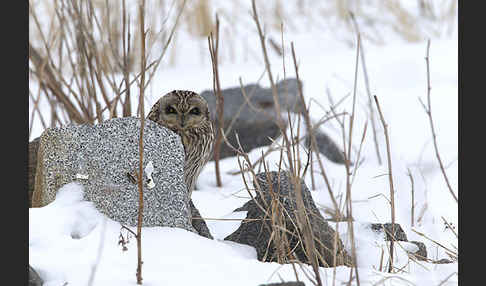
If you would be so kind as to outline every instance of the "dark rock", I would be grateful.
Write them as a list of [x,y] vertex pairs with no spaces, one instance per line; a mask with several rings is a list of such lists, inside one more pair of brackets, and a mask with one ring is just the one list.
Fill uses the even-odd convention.
[[[319,151],[322,154],[331,161],[335,163],[341,164],[345,164],[345,159],[342,151],[332,139],[326,134],[319,130],[314,133],[316,140],[316,144]],[[311,142],[309,134],[305,138],[305,145],[310,149]]]
[[28,150],[28,196],[29,201],[28,203],[30,209],[31,205],[32,195],[33,194],[35,181],[35,172],[37,165],[37,151],[39,146],[40,138],[40,136],[29,143]]
[[[371,229],[376,232],[381,232],[386,233],[385,241],[391,241],[392,239],[391,235],[392,233],[392,224],[390,223],[380,224],[382,223],[372,223],[371,225]],[[394,239],[392,240],[399,241],[408,241],[405,233],[399,224],[395,223],[394,226]]]
[[42,286],[43,282],[42,280],[36,271],[29,265],[29,280],[28,285],[31,286]]
[[193,203],[192,198],[189,202],[191,210],[191,221],[192,225],[199,235],[203,236],[210,239],[214,239],[213,238],[206,223],[205,223],[204,219],[202,219],[200,214],[198,210]]
[[[41,135],[38,151],[35,186],[32,203],[33,207],[43,206],[53,201],[59,187],[76,180],[84,186],[84,196],[86,200],[93,202],[98,210],[114,220],[126,225],[133,226],[137,224],[138,208],[138,184],[131,182],[126,173],[138,170],[139,161],[138,146],[141,119],[130,117],[111,119],[97,125],[73,125],[57,128],[49,128]],[[152,176],[156,186],[149,190],[144,182],[144,203],[143,226],[164,226],[177,227],[195,232],[191,224],[188,192],[185,184],[183,168],[185,156],[180,136],[152,121],[146,119],[144,131],[144,169],[151,160],[154,168]],[[78,174],[85,175],[88,179],[78,178]],[[143,180],[148,180],[145,171]]]
[[[274,138],[278,136],[279,132],[279,128],[275,123],[276,115],[274,109],[274,103],[271,88],[263,88],[255,84],[251,84],[244,87],[245,92],[253,106],[265,111],[270,117],[266,116],[263,111],[257,111],[249,107],[239,87],[225,89],[221,91],[224,99],[224,108],[223,117],[224,129],[227,130],[233,120],[235,120],[227,137],[228,141],[234,146],[238,146],[235,133],[237,133],[244,151],[249,151],[257,147],[270,145],[272,143],[268,138]],[[301,108],[300,99],[298,93],[298,81],[294,78],[276,83],[281,111],[300,112]],[[199,94],[206,99],[208,103],[213,122],[217,122],[216,103],[216,98],[212,90],[206,90]],[[235,156],[235,153],[223,142],[221,149],[220,158]]]
[[[381,223],[373,223],[369,225],[371,229],[376,232],[382,233],[386,241],[391,241],[392,239],[391,235],[392,231],[392,223],[379,224]],[[423,242],[415,241],[409,241],[416,245],[420,249],[414,253],[409,253],[415,256],[418,260],[427,261],[427,250],[425,245]],[[400,224],[395,223],[394,228],[395,232],[394,239],[396,241],[403,241],[408,242],[406,234],[401,227]],[[386,237],[385,235],[386,232]]]
[[302,282],[282,282],[280,283],[263,284],[259,285],[260,286],[304,286],[306,285]]
[[412,254],[413,255],[419,260],[426,261],[427,261],[427,252],[425,244],[423,242],[415,241],[410,241],[410,243],[412,243],[416,245],[419,249],[418,251]]
[[453,263],[454,261],[444,258],[441,259],[436,261],[432,261],[432,263],[437,264],[446,264]]
[[[252,106],[261,109],[257,111],[249,106],[242,93],[240,87],[228,88],[221,91],[224,101],[223,121],[225,130],[231,126],[231,130],[226,136],[228,140],[234,147],[238,147],[237,139],[235,134],[237,134],[244,151],[248,152],[253,149],[258,147],[270,145],[272,143],[268,138],[275,138],[281,133],[275,122],[276,117],[272,91],[271,87],[267,88],[263,88],[255,84],[250,84],[243,87]],[[282,117],[287,123],[287,111],[294,113],[301,113],[303,109],[298,91],[298,82],[296,78],[291,78],[276,83],[281,111],[285,113]],[[340,149],[332,139],[321,130],[316,133],[316,139],[319,151],[330,160],[335,163],[344,164],[344,157]],[[206,90],[200,93],[207,100],[209,107],[212,120],[217,124],[216,99],[212,90]],[[235,152],[223,142],[221,145],[220,158],[235,156]],[[308,139],[305,143],[308,145]]]
[[[261,189],[254,198],[235,211],[247,211],[246,218],[251,220],[242,222],[241,226],[234,232],[224,239],[256,247],[258,260],[263,261],[269,261],[283,263],[292,258],[288,253],[286,257],[279,256],[277,247],[288,240],[287,250],[293,250],[293,254],[302,262],[310,264],[299,240],[302,232],[295,226],[296,218],[295,213],[297,209],[294,187],[291,183],[290,173],[286,172],[281,172],[279,177],[277,172],[269,172],[268,180],[272,183],[268,184],[266,173],[261,173],[256,176]],[[341,240],[320,214],[305,183],[300,179],[301,187],[305,209],[313,232],[316,249],[324,261],[319,261],[320,266],[334,266],[333,260],[334,238],[338,237],[337,246],[336,265],[352,265],[351,258],[346,252]],[[281,232],[283,240],[279,242],[271,241],[272,232],[280,230],[273,227],[269,218],[282,218],[282,224],[288,232]],[[278,199],[280,211],[276,211],[275,204],[272,208],[272,196]],[[265,209],[267,214],[264,213],[260,206]]]

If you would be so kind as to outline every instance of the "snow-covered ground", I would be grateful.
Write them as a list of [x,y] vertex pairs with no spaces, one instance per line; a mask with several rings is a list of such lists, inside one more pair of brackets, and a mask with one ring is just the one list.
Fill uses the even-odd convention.
[[[371,92],[378,97],[389,129],[395,192],[396,220],[406,232],[408,239],[425,242],[430,259],[449,258],[442,247],[415,233],[412,229],[424,234],[448,248],[457,251],[458,241],[454,234],[445,227],[442,217],[458,229],[458,207],[448,190],[435,156],[428,118],[419,100],[426,102],[426,40],[410,43],[386,31],[384,45],[376,45],[364,39],[363,43]],[[258,262],[254,248],[221,240],[238,227],[239,221],[211,220],[221,218],[244,218],[245,213],[231,213],[249,199],[240,175],[232,176],[229,172],[238,170],[237,158],[232,157],[221,160],[223,188],[215,186],[214,162],[208,163],[199,178],[192,199],[206,221],[215,240],[209,240],[184,230],[158,227],[144,228],[142,245],[144,285],[257,285],[261,283],[296,280],[292,266]],[[94,273],[93,285],[135,285],[136,257],[136,243],[133,237],[124,252],[118,244],[121,225],[104,217],[94,209],[91,203],[82,201],[82,187],[70,185],[63,188],[54,202],[44,208],[29,209],[29,262],[38,272],[47,285],[86,285]],[[356,174],[352,189],[353,211],[360,281],[362,285],[437,285],[447,279],[442,285],[458,285],[458,262],[447,264],[418,263],[409,260],[404,250],[413,247],[406,243],[396,247],[395,267],[402,270],[392,274],[379,271],[381,251],[385,249],[384,262],[387,257],[385,242],[363,226],[369,222],[390,222],[389,190],[385,140],[380,122],[376,120],[382,163],[378,165],[370,123],[361,154],[363,161]],[[286,77],[295,77],[289,42],[294,43],[306,100],[311,101],[310,114],[316,122],[329,110],[329,93],[335,102],[353,92],[356,48],[336,39],[336,33],[321,32],[315,28],[284,32]],[[454,191],[458,194],[458,42],[456,22],[452,35],[431,38],[430,67],[432,108],[439,150]],[[176,65],[162,64],[148,89],[145,114],[159,97],[173,89],[188,89],[199,91],[212,88],[212,73],[206,39],[196,39],[181,31],[177,37],[178,46]],[[264,69],[258,37],[253,26],[240,30],[241,46],[235,44],[235,54],[227,53],[219,69],[222,88],[238,86],[240,76],[244,84],[257,82]],[[352,142],[357,151],[368,114],[368,99],[361,66],[358,71],[356,115]],[[345,167],[324,159],[323,163],[337,198],[345,192]],[[349,267],[319,268],[325,285],[349,281]],[[323,179],[316,175],[316,189],[311,192],[316,204],[323,207],[332,206]],[[341,132],[336,121],[332,119],[321,127],[342,145]],[[283,78],[282,58],[272,51],[270,58],[274,77]],[[409,171],[414,181],[415,210],[414,227],[411,226],[411,183]],[[352,111],[352,96],[348,96],[335,112]],[[346,223],[337,226],[346,247],[350,249]],[[275,169],[280,154],[274,153],[267,157],[271,169]],[[35,122],[31,139],[40,135],[42,131],[40,123]],[[265,147],[250,151],[250,156],[254,161]],[[313,285],[299,268],[298,277],[308,285]],[[240,17],[248,16],[247,23],[252,24],[247,5]],[[259,83],[264,86],[270,86],[265,75]],[[231,29],[225,23],[222,19],[221,29]],[[304,180],[311,187],[311,179],[308,174]],[[220,44],[223,52],[225,43],[223,34]],[[273,32],[274,39],[280,39],[280,33]]]

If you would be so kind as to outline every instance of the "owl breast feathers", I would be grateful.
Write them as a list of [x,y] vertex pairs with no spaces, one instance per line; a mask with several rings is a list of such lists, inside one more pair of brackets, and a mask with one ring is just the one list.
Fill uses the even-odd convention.
[[190,195],[195,185],[196,180],[205,164],[209,161],[211,154],[214,138],[213,125],[209,115],[208,105],[205,99],[196,93],[191,91],[183,90],[174,90],[161,97],[153,106],[147,117],[147,118],[177,133],[181,138],[185,152],[185,161],[184,172],[186,185]]

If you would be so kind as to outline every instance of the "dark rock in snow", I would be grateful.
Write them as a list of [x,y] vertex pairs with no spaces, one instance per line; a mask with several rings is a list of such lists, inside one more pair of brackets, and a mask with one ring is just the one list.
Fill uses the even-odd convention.
[[[271,88],[263,88],[255,83],[244,86],[245,93],[249,98],[251,105],[259,109],[259,112],[250,107],[242,94],[240,87],[228,88],[221,91],[224,101],[223,121],[225,131],[231,125],[231,131],[227,134],[227,138],[231,145],[238,147],[236,135],[237,133],[243,149],[247,152],[257,147],[266,146],[272,143],[268,138],[276,138],[280,132],[278,127],[275,123],[276,115],[274,109],[274,102]],[[298,91],[298,82],[296,78],[290,78],[276,83],[281,111],[285,113],[282,117],[287,123],[287,111],[294,113],[301,113],[303,109]],[[344,158],[339,147],[334,143],[332,139],[321,130],[316,133],[316,139],[319,151],[330,160],[335,163],[344,164]],[[216,98],[212,90],[206,90],[200,93],[207,101],[210,109],[213,122],[217,123],[216,102]],[[220,158],[235,156],[234,151],[230,149],[224,142],[221,146]],[[307,147],[309,142],[306,138]]]
[[213,238],[206,223],[205,223],[204,219],[199,219],[202,217],[201,216],[198,210],[193,203],[192,198],[189,202],[191,210],[191,213],[192,225],[199,235],[203,236],[210,239],[214,239]]
[[[372,223],[370,226],[373,231],[378,232],[383,232],[383,236],[386,233],[385,241],[391,241],[392,239],[391,235],[392,233],[392,224],[390,223],[380,224],[382,223]],[[408,241],[405,233],[399,224],[395,223],[394,226],[394,236],[393,236],[395,241]]]
[[[281,172],[279,177],[277,172],[269,172],[269,178],[270,184],[267,183],[267,174],[261,173],[256,176],[262,192],[258,192],[254,200],[251,200],[235,211],[247,211],[246,218],[253,220],[243,222],[237,230],[224,239],[256,247],[257,256],[260,261],[267,261],[278,262],[277,244],[270,240],[273,230],[271,222],[268,220],[272,213],[272,194],[286,211],[274,212],[278,217],[284,217],[283,221],[285,226],[288,231],[284,237],[288,240],[290,249],[294,249],[293,253],[301,262],[311,264],[298,240],[301,231],[293,224],[297,221],[295,213],[297,209],[294,186],[292,185],[289,172]],[[321,267],[333,266],[333,258],[334,240],[337,236],[337,257],[336,265],[352,265],[351,257],[347,254],[339,237],[323,218],[316,207],[309,191],[303,180],[299,180],[302,192],[305,209],[314,235],[316,248],[324,260],[319,262]],[[266,209],[267,215],[261,210],[260,206]],[[256,184],[253,183],[256,189]]]
[[[46,129],[40,138],[35,185],[32,203],[33,207],[43,206],[53,201],[57,191],[63,185],[76,180],[83,185],[85,199],[94,203],[97,209],[112,219],[126,225],[133,226],[137,225],[138,205],[138,184],[131,181],[127,174],[138,169],[139,164],[138,145],[141,119],[131,117],[111,119],[97,125],[71,125],[63,127]],[[150,120],[146,120],[144,134],[144,170],[151,161],[154,168],[152,175],[155,186],[150,190],[144,182],[144,201],[143,226],[165,226],[176,227],[195,232],[191,224],[191,214],[187,189],[185,185],[183,168],[185,157],[183,146],[178,135]],[[144,171],[144,180],[149,179]]]
[[[250,98],[251,105],[264,111],[256,111],[248,105],[239,87],[230,88],[222,90],[222,95],[224,99],[224,103],[223,122],[225,131],[232,124],[231,130],[227,136],[228,141],[234,146],[238,146],[235,133],[237,133],[243,148],[247,152],[257,147],[270,145],[272,143],[268,138],[276,138],[279,133],[279,129],[273,120],[277,118],[274,109],[274,103],[271,88],[263,88],[256,84],[244,85],[245,94]],[[282,112],[290,111],[297,113],[301,111],[301,105],[298,93],[298,83],[296,78],[291,78],[277,83],[278,94],[280,107]],[[212,90],[206,90],[199,94],[206,99],[208,103],[212,119],[215,123],[217,120],[216,105],[216,98]],[[234,151],[223,143],[221,149],[220,157],[223,158],[231,156],[235,156]],[[269,114],[270,118],[263,113]],[[287,118],[286,115],[282,118]]]
[[[374,232],[382,233],[386,241],[391,241],[392,225],[391,223],[387,223],[383,224],[379,223],[373,223],[369,225]],[[417,252],[413,253],[408,252],[413,255],[420,260],[427,261],[427,250],[425,245],[423,242],[415,241],[409,241],[416,245],[419,249]],[[394,230],[395,230],[394,241],[403,241],[408,242],[407,236],[400,225],[400,224],[395,223]]]
[[446,264],[453,263],[454,261],[444,258],[441,259],[436,261],[434,261],[431,263],[438,264]]
[[413,253],[413,254],[418,260],[427,261],[427,252],[425,244],[423,242],[415,241],[410,241],[410,243],[412,243],[416,245],[419,249],[417,252]]
[[[316,143],[319,152],[325,156],[326,158],[335,163],[341,164],[345,164],[345,159],[342,151],[332,139],[328,135],[318,129],[315,133]],[[305,144],[310,150],[311,143],[310,136],[306,134],[305,140]]]
[[28,285],[31,286],[42,286],[43,282],[42,280],[36,271],[29,265],[29,280]]

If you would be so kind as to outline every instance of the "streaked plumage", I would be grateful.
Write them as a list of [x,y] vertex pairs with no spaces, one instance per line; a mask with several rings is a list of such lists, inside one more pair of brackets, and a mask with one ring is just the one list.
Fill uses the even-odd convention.
[[147,117],[147,118],[160,124],[170,129],[175,132],[181,137],[185,151],[185,167],[184,165],[185,180],[190,196],[195,185],[196,180],[205,164],[209,161],[213,144],[214,136],[213,128],[209,113],[208,105],[205,99],[196,93],[191,91],[183,90],[174,90],[160,98],[153,106]]

